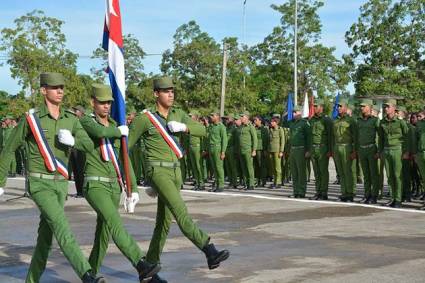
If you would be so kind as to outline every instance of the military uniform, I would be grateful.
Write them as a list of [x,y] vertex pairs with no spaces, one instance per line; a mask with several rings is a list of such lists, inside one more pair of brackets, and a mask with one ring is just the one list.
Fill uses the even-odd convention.
[[[329,117],[322,114],[315,114],[309,121],[312,133],[312,153],[311,158],[315,179],[316,199],[328,199],[329,170],[329,158],[332,151],[332,142],[333,138],[332,125],[332,121]],[[323,105],[324,101],[319,99],[315,100],[315,105]]]
[[[212,191],[223,191],[224,187],[224,162],[221,158],[221,153],[225,153],[227,148],[227,135],[225,126],[220,122],[216,123],[212,123],[210,126],[210,130],[208,138],[208,152],[212,162],[214,177],[215,175],[215,182],[216,188]],[[215,112],[211,114],[219,114]]]
[[279,187],[282,182],[282,172],[281,161],[282,157],[279,155],[284,152],[285,142],[285,136],[283,128],[279,126],[276,128],[271,127],[269,131],[269,141],[268,150],[270,157],[270,166],[273,178],[273,187]]
[[[256,150],[257,146],[257,135],[254,126],[249,122],[246,124],[242,124],[240,128],[239,139],[239,146],[241,161],[242,168],[244,177],[246,180],[246,189],[254,189],[255,179],[253,163],[253,158],[252,153]],[[248,116],[248,113],[244,113],[240,116]]]
[[413,135],[412,151],[414,155],[416,163],[422,179],[422,182],[424,185],[425,181],[425,120],[422,120],[417,122],[415,129],[414,136]]
[[268,128],[263,125],[259,127],[255,127],[257,136],[257,142],[256,155],[254,160],[255,168],[255,174],[257,178],[257,186],[265,186],[266,182],[267,174],[267,167],[268,169],[267,162],[268,158],[267,157],[268,151],[267,151],[269,143],[269,132]]
[[238,173],[236,160],[235,157],[235,139],[236,141],[235,135],[236,127],[233,123],[227,127],[226,131],[228,143],[227,145],[226,152],[225,164],[226,164],[229,181],[230,186],[236,188],[237,186]]
[[191,135],[189,135],[189,141],[190,145],[189,149],[190,163],[192,168],[193,176],[195,180],[195,190],[203,190],[204,188],[204,183],[202,169],[202,162],[201,158],[202,148],[202,137]]

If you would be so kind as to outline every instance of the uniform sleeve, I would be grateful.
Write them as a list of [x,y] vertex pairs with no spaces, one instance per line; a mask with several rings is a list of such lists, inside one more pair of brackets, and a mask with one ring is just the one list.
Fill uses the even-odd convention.
[[24,144],[26,137],[28,133],[28,126],[25,117],[22,117],[18,125],[13,129],[9,138],[4,141],[5,145],[0,155],[0,187],[4,187],[6,183],[11,160],[15,157],[15,152],[18,148]]
[[381,121],[378,129],[378,151],[381,155],[382,154],[384,147],[384,132],[382,127],[382,123]]
[[306,151],[311,151],[312,145],[312,133],[310,125],[308,121],[306,121],[304,127],[305,134],[306,140]]
[[254,126],[251,125],[250,130],[250,132],[252,140],[252,147],[251,151],[252,151],[256,150],[258,142],[256,131],[254,127]]
[[285,146],[285,133],[283,129],[284,128],[279,128],[279,152],[284,152]]
[[358,121],[355,125],[355,131],[356,133],[354,143],[354,147],[356,152],[360,151],[359,150],[360,143],[359,136],[359,125]]
[[98,123],[91,117],[87,115],[84,116],[84,117],[80,119],[80,122],[83,127],[91,138],[120,138],[121,134],[117,127],[106,127]]
[[186,125],[189,130],[190,135],[201,137],[206,136],[206,130],[204,126],[200,123],[191,119],[186,113],[182,111],[182,122],[186,124]]
[[223,124],[220,128],[221,142],[221,152],[226,152],[227,146],[228,145],[227,134],[226,129],[224,125]]
[[72,132],[75,138],[75,143],[74,148],[81,151],[86,152],[92,152],[94,149],[94,144],[92,140],[90,138],[87,133],[83,128],[80,122],[77,118],[74,119],[77,121],[75,121]]
[[325,129],[327,133],[327,140],[326,142],[328,146],[328,152],[333,152],[333,139],[334,141],[333,134],[333,124],[331,119],[330,118],[326,118],[328,119],[325,119]]
[[351,119],[350,126],[350,131],[353,138],[352,140],[353,142],[353,147],[355,151],[356,149],[356,147],[355,147],[357,143],[357,123],[355,119]]
[[411,146],[412,148],[412,143],[410,137],[410,133],[409,128],[407,124],[404,120],[399,121],[401,122],[400,125],[402,129],[402,136],[403,134],[402,143],[402,147],[403,153],[408,153],[412,151]]
[[129,129],[128,144],[129,150],[133,148],[136,143],[137,143],[141,136],[148,128],[148,126],[150,122],[145,115],[146,114],[138,114],[130,125]]

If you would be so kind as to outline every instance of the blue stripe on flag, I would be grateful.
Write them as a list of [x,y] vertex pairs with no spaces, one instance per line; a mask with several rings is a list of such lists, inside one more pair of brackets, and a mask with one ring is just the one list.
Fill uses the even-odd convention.
[[111,115],[114,120],[119,124],[117,125],[126,125],[125,105],[125,101],[116,81],[115,76],[111,69],[109,71],[109,78],[114,100],[111,107]]

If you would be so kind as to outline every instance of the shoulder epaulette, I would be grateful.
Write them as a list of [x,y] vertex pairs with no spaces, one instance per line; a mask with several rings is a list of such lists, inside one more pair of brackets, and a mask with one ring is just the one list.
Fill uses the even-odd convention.
[[73,110],[69,109],[65,109],[65,112],[73,115],[76,116],[76,114]]

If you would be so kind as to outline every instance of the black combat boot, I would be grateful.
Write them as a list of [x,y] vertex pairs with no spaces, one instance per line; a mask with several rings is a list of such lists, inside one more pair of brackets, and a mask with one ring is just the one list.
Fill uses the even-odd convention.
[[163,279],[157,274],[155,274],[149,282],[150,283],[168,283],[168,281],[164,279]]
[[94,275],[89,271],[87,271],[81,278],[82,282],[85,283],[106,283],[106,282],[105,278],[101,277],[97,277]]
[[139,280],[141,283],[145,283],[150,282],[150,281],[154,275],[160,271],[161,267],[159,264],[151,264],[147,262],[143,257],[138,263],[136,267],[137,270],[139,274]]
[[207,243],[207,244],[202,250],[205,254],[206,255],[209,269],[214,269],[218,267],[222,261],[226,260],[229,256],[230,254],[228,250],[226,250],[218,251],[212,243],[211,244]]

